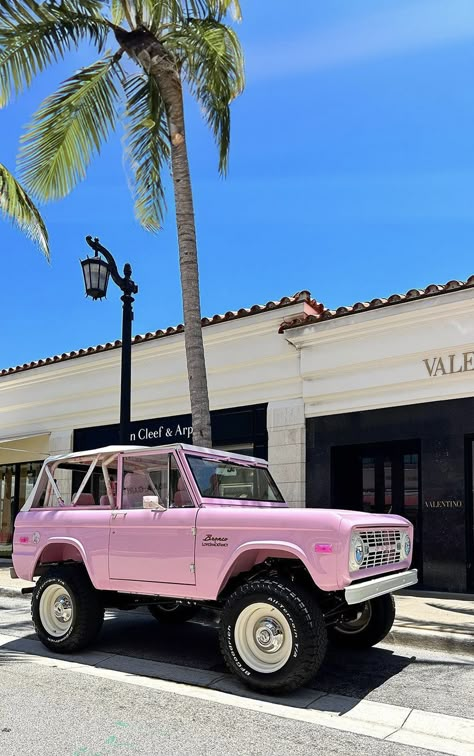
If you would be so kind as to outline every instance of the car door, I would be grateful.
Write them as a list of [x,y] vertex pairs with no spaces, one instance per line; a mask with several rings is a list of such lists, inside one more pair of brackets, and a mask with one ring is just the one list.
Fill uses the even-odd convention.
[[186,487],[173,454],[168,452],[162,453],[155,451],[122,455],[119,466],[119,509],[111,513],[109,548],[109,578],[113,580],[153,583],[195,584],[194,561],[196,516],[198,510],[189,494],[183,495]]

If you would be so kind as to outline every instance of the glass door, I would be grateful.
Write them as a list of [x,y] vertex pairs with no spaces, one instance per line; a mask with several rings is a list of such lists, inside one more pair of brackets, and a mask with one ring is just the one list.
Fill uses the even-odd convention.
[[0,466],[0,557],[11,556],[14,521],[18,511],[22,508],[34,486],[42,466],[42,462],[30,462]]
[[360,510],[375,514],[395,514],[403,516],[413,524],[415,531],[413,566],[421,570],[421,526],[420,513],[421,509],[420,460],[419,446],[416,442],[402,442],[334,448],[332,457],[333,463],[332,477],[333,481],[333,504],[336,508]]
[[15,473],[16,469],[16,465],[2,465],[0,468],[0,556],[6,556],[10,554],[11,550],[14,512],[14,500],[16,477]]

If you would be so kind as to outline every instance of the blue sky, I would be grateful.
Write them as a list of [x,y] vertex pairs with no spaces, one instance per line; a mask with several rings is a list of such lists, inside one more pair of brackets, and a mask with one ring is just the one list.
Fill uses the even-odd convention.
[[[203,316],[264,302],[307,289],[329,308],[453,279],[465,279],[474,272],[474,85],[474,5],[471,0],[307,0],[292,5],[283,0],[243,0],[244,20],[238,28],[246,56],[247,88],[233,107],[230,175],[224,180],[217,175],[217,153],[196,105],[187,100],[187,131],[195,198],[200,264]],[[119,289],[111,286],[106,302],[85,300],[79,258],[88,251],[83,238],[91,233],[113,252],[120,264],[129,261],[140,290],[135,303],[134,334],[181,323],[182,314],[173,201],[168,191],[168,213],[164,229],[156,235],[146,234],[135,222],[121,155],[121,134],[117,131],[94,162],[85,181],[66,200],[42,208],[51,234],[52,260],[48,265],[33,245],[7,223],[1,221],[3,337],[0,342],[0,368],[119,338],[121,319]],[[1,161],[13,169],[21,130],[45,96],[74,70],[95,57],[84,49],[42,76],[26,94],[0,114]]]

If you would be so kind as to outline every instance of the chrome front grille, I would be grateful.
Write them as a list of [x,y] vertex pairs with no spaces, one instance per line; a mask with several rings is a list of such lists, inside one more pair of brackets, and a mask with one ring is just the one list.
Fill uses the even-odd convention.
[[364,546],[364,557],[359,569],[363,569],[399,563],[402,559],[401,537],[402,531],[395,528],[385,529],[357,530],[356,533],[362,539]]

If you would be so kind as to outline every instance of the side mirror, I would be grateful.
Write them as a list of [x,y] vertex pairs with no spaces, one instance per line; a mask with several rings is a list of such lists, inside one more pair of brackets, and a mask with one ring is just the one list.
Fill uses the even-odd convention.
[[158,496],[154,495],[143,496],[143,508],[154,511],[165,511],[166,507],[161,504]]

